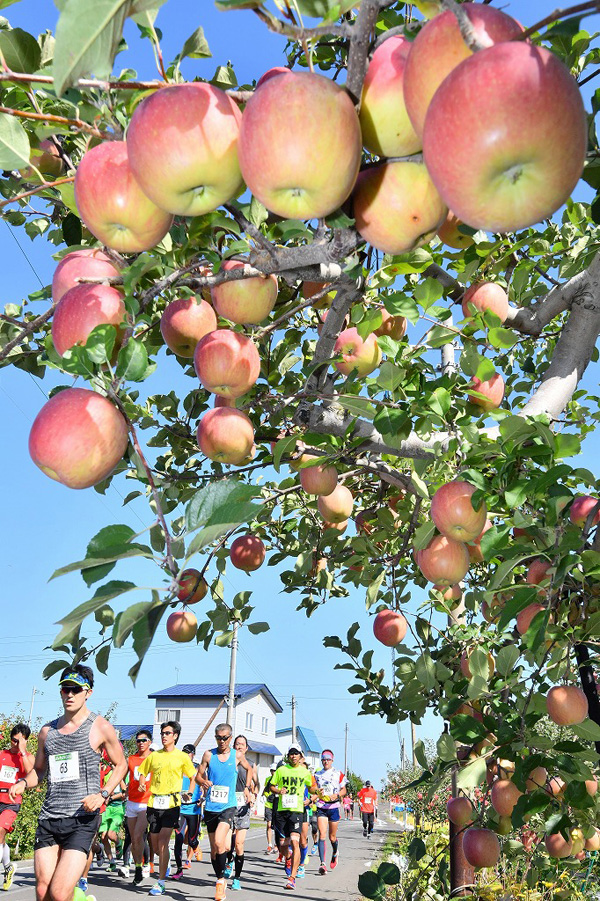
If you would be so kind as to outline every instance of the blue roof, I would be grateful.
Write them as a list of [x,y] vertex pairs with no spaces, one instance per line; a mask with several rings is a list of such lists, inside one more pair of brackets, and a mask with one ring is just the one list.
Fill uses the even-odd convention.
[[118,733],[121,740],[125,741],[131,738],[134,738],[138,731],[145,728],[152,736],[153,730],[152,725],[119,725],[115,724],[114,727]]
[[[215,683],[211,684],[178,684],[147,695],[151,698],[169,697],[173,698],[186,697],[196,697],[200,698],[215,697],[221,698],[228,695],[229,687],[228,683]],[[236,687],[235,698],[244,698],[263,691],[278,714],[284,710],[266,685],[262,683],[238,683]]]
[[[308,751],[320,754],[323,749],[314,731],[306,727],[297,726],[296,729],[297,738],[301,743],[303,751]],[[291,727],[275,731],[277,736],[289,736],[289,741],[291,741]]]
[[256,741],[251,738],[249,742],[249,753],[264,754],[274,756],[280,756],[283,752],[274,745]]

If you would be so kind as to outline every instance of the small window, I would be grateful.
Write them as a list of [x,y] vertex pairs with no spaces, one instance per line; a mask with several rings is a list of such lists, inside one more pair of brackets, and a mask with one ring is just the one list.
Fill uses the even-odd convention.
[[266,717],[262,717],[262,734],[267,734],[268,732],[268,718]]
[[173,721],[180,722],[181,711],[173,709],[157,709],[156,714],[156,722],[159,724],[168,721]]
[[245,724],[245,728],[249,730],[253,729],[253,714],[249,712],[246,712]]

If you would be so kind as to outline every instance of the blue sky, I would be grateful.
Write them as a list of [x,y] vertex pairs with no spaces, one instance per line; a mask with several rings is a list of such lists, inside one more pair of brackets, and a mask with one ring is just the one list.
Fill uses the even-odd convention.
[[[51,386],[67,379],[49,376],[42,382],[11,368],[0,371],[0,458],[4,512],[0,525],[4,601],[0,634],[0,712],[9,713],[20,704],[27,714],[34,685],[42,694],[35,695],[34,718],[54,716],[59,706],[56,679],[44,684],[40,674],[52,655],[44,649],[56,634],[55,620],[91,595],[78,574],[47,582],[56,567],[83,557],[88,539],[107,523],[129,523],[137,532],[153,523],[149,509],[143,505],[122,507],[123,498],[135,486],[120,476],[104,497],[93,491],[73,492],[43,476],[30,461],[27,449],[28,431]],[[349,724],[349,761],[355,771],[379,784],[387,763],[397,765],[399,758],[398,731],[376,717],[357,717],[356,701],[346,692],[351,680],[346,672],[332,669],[342,659],[337,652],[322,647],[322,635],[344,634],[349,624],[358,619],[366,646],[372,637],[362,590],[346,599],[332,600],[309,620],[294,611],[293,597],[279,593],[280,583],[274,571],[265,567],[251,577],[229,568],[226,584],[228,595],[251,587],[257,609],[254,619],[269,620],[272,631],[258,636],[241,633],[238,673],[239,682],[265,682],[285,709],[278,726],[289,725],[288,703],[293,692],[298,700],[298,723],[314,729],[323,744],[332,747],[339,762],[343,760],[344,724]],[[266,69],[283,62],[284,39],[271,35],[251,12],[218,13],[210,2],[198,3],[198,19],[191,16],[189,0],[168,0],[155,23],[164,31],[163,48],[165,60],[172,59],[195,28],[202,24],[214,58],[183,62],[185,76],[211,78],[216,67],[232,60],[240,84],[259,77]],[[207,653],[193,645],[173,645],[165,635],[159,636],[145,661],[135,690],[126,675],[135,658],[128,648],[113,653],[108,677],[99,676],[92,706],[102,713],[117,700],[116,722],[130,723],[148,722],[154,708],[146,694],[177,682],[227,682],[229,650],[214,648]],[[0,251],[3,262],[0,303],[15,302],[50,281],[55,266],[50,247],[41,238],[32,243],[24,232],[0,222]],[[34,33],[55,27],[58,12],[49,0],[25,0],[3,11],[11,23]],[[126,34],[131,50],[117,58],[116,69],[131,64],[142,78],[156,77],[150,45],[137,39],[137,29],[129,23]],[[147,586],[160,585],[159,572],[147,563],[120,563],[114,575]],[[503,8],[528,26],[554,8],[546,1],[504,3]],[[161,351],[158,371],[146,390],[176,388],[182,378],[178,366]],[[379,646],[373,664],[389,669],[390,653]],[[430,716],[418,735],[436,737],[439,729]],[[410,730],[403,725],[403,735],[410,744]],[[596,17],[584,25],[592,30]]]

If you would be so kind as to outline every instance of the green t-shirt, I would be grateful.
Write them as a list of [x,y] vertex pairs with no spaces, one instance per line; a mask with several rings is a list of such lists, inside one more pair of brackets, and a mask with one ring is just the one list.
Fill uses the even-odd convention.
[[284,765],[276,770],[271,781],[272,786],[283,787],[286,791],[282,794],[278,794],[277,807],[277,812],[304,812],[304,787],[312,785],[313,777],[309,770],[303,766],[293,767],[289,765]]

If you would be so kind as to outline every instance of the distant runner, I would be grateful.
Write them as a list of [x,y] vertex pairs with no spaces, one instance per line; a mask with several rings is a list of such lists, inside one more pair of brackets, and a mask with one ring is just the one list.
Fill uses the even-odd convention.
[[126,809],[125,813],[131,842],[131,852],[135,866],[133,881],[133,885],[138,885],[143,881],[144,875],[143,865],[144,847],[148,823],[147,818],[147,807],[150,794],[150,790],[148,786],[141,790],[139,783],[139,768],[142,763],[151,753],[150,745],[152,737],[148,730],[142,729],[136,733],[136,753],[131,755],[128,760],[129,779]]
[[270,766],[270,774],[267,778],[262,793],[264,800],[264,819],[266,823],[266,832],[267,848],[265,853],[269,854],[273,852],[277,853],[277,849],[272,826],[273,805],[274,795],[270,790],[271,781],[276,769],[275,763]]
[[139,786],[141,791],[145,790],[149,776],[150,796],[148,800],[147,815],[149,830],[155,844],[151,847],[151,851],[158,851],[159,861],[159,879],[150,891],[149,895],[161,895],[165,893],[165,879],[168,874],[169,854],[169,843],[173,830],[178,827],[180,818],[181,792],[183,776],[195,777],[196,770],[189,756],[175,747],[181,731],[181,725],[175,721],[169,721],[161,724],[162,749],[150,753],[139,765]]
[[[202,790],[193,777],[184,776],[181,795],[182,800],[180,821],[175,836],[174,853],[176,866],[176,870],[172,877],[174,879],[181,879],[183,875],[183,869],[191,868],[191,859],[199,847],[199,839],[202,805]],[[193,761],[196,749],[194,744],[185,744],[182,750]],[[186,861],[184,863],[182,853],[184,843],[188,845]]]
[[[234,878],[231,886],[232,890],[241,890],[241,884],[240,879],[244,863],[244,847],[247,831],[250,825],[250,811],[259,787],[256,767],[252,766],[252,777],[248,779],[248,772],[240,762],[238,766],[238,772],[236,786],[236,801],[237,809],[233,821],[233,829],[231,837],[231,844],[225,874],[226,879],[234,873]],[[246,736],[238,735],[234,742],[234,750],[242,752],[245,756],[249,748]]]
[[322,793],[321,799],[317,801],[317,813],[319,833],[319,839],[318,844],[320,860],[319,875],[326,875],[327,869],[325,860],[327,834],[329,834],[332,850],[330,869],[335,869],[339,859],[339,847],[337,837],[337,831],[340,818],[340,802],[346,794],[346,776],[332,766],[334,757],[332,750],[326,749],[321,754],[322,768],[315,773],[315,780]]
[[21,796],[15,797],[13,801],[9,796],[9,790],[19,779],[24,778],[34,767],[34,757],[27,749],[27,742],[32,731],[26,724],[18,723],[10,731],[10,748],[0,751],[0,860],[4,867],[3,890],[8,890],[11,886],[15,871],[15,867],[10,861],[10,849],[6,840],[7,834],[12,831],[19,812],[22,800]]
[[377,805],[377,792],[372,787],[370,781],[366,781],[363,788],[358,792],[357,797],[359,804],[362,818],[363,828],[363,835],[370,839],[373,832],[376,807]]
[[[38,737],[38,747],[34,768],[11,787],[9,795],[13,800],[28,787],[33,788],[47,776],[47,793],[40,812],[35,840],[34,861],[37,899],[73,898],[74,890],[84,871],[88,855],[99,825],[99,808],[125,776],[127,765],[115,728],[105,719],[88,710],[87,702],[93,691],[94,677],[92,669],[81,664],[63,670],[59,682],[64,713],[57,719],[43,726]],[[100,758],[103,747],[115,768],[103,789],[100,782]]]
[[236,792],[239,764],[246,770],[248,782],[252,781],[253,769],[242,751],[231,749],[232,729],[227,723],[221,723],[215,727],[216,748],[204,752],[195,780],[202,786],[206,793],[206,800],[204,808],[204,817],[209,839],[212,865],[216,876],[215,901],[224,901],[226,890],[226,882],[225,873],[230,837],[233,821],[237,811]]

